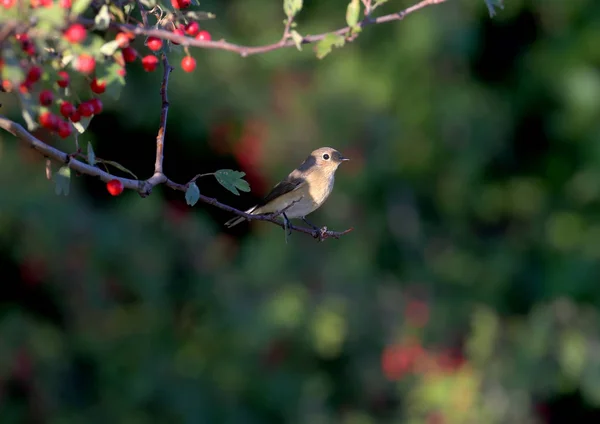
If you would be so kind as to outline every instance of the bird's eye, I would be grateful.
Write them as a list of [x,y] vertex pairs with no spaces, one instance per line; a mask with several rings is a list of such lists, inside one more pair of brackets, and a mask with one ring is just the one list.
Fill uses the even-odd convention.
[[326,154],[322,154],[324,155],[322,156],[324,160],[329,160],[330,158],[329,154],[325,153]]

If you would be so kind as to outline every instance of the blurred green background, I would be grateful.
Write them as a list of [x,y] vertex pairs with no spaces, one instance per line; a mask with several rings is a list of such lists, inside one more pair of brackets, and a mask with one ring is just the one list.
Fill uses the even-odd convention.
[[[356,229],[342,239],[319,242],[295,232],[286,246],[282,229],[262,221],[225,230],[223,223],[232,216],[202,203],[188,208],[181,193],[158,187],[148,199],[129,192],[112,199],[98,179],[77,177],[68,197],[58,197],[44,174],[44,160],[6,133],[0,133],[0,423],[345,423],[472,423],[597,422],[600,417],[600,223],[597,219],[600,202],[600,3],[593,0],[509,0],[492,20],[483,0],[455,0],[414,13],[404,21],[369,27],[354,42],[318,61],[310,45],[247,58],[223,51],[193,50],[199,68],[189,75],[176,66],[169,89],[171,103],[165,148],[165,173],[183,184],[196,174],[228,167],[246,172],[253,192],[236,197],[210,179],[199,180],[200,192],[240,208],[247,208],[316,148],[330,145],[352,159],[338,170],[334,194],[310,220],[335,230]],[[127,85],[119,102],[108,101],[81,141],[94,143],[98,157],[119,161],[143,179],[151,176],[160,109],[160,72],[144,73],[139,62],[128,65]],[[215,38],[252,46],[272,42],[281,37],[283,13],[279,0],[204,1],[201,8],[218,16],[203,25]],[[307,2],[298,19],[301,34],[316,34],[344,26],[346,1]],[[380,15],[411,6],[408,0],[393,0],[377,10]],[[18,106],[3,94],[3,110],[18,119]],[[170,61],[177,66],[184,53],[174,50]]]

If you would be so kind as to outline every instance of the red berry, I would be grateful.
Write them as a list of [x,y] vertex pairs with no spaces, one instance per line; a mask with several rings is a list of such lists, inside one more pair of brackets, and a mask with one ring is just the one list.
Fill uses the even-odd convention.
[[88,102],[83,102],[78,106],[78,110],[77,110],[81,116],[86,117],[91,117],[94,113],[94,106],[92,105]]
[[142,64],[145,70],[145,71],[150,72],[154,71],[156,68],[158,63],[158,59],[156,56],[152,55],[146,55],[142,60]]
[[212,38],[209,32],[205,30],[201,30],[196,36],[196,40],[203,41],[211,41],[211,37]]
[[32,57],[36,52],[34,44],[30,41],[28,40],[26,40],[21,42],[21,47],[24,52]]
[[16,40],[21,42],[24,41],[29,40],[28,34],[26,33],[16,33],[15,36]]
[[88,74],[94,71],[95,67],[95,59],[91,56],[87,54],[83,53],[85,54],[82,54],[78,57],[76,65],[76,69],[80,72],[86,74]]
[[49,106],[52,104],[53,98],[53,93],[49,90],[42,90],[39,95],[39,99],[40,103],[44,106]]
[[127,47],[123,49],[122,50],[123,57],[126,62],[132,62],[136,60],[137,54],[136,50],[130,47]]
[[70,118],[71,122],[76,123],[80,121],[81,117],[79,111],[75,110],[70,116]]
[[106,186],[107,190],[112,196],[116,196],[120,195],[123,191],[124,187],[121,181],[116,179],[114,179],[107,182]]
[[[180,36],[185,36],[185,32],[183,28],[179,27],[180,28],[175,28],[173,31],[174,34]],[[173,44],[177,45],[181,44],[180,43],[173,41],[172,42]]]
[[65,30],[64,35],[67,40],[71,43],[76,44],[80,43],[85,40],[86,36],[87,36],[87,32],[85,28],[82,24],[74,24]]
[[16,2],[16,0],[2,0],[0,3],[4,8],[9,9],[13,7]]
[[71,135],[72,131],[72,128],[70,123],[66,121],[60,120],[57,125],[57,129],[58,135],[62,138],[66,138]]
[[62,102],[59,109],[61,114],[64,118],[70,118],[73,113],[75,112],[75,108],[70,102],[66,101],[65,101],[63,102]]
[[70,81],[70,77],[68,73],[65,71],[59,71],[58,74],[57,86],[64,88],[68,86]]
[[37,66],[32,66],[29,70],[26,77],[26,81],[29,83],[33,83],[38,81],[41,78],[42,72],[41,68]]
[[62,8],[66,9],[70,9],[72,5],[72,0],[60,0],[59,2],[59,6]]
[[183,9],[188,8],[191,4],[191,0],[171,0],[171,4],[173,8],[178,9]]
[[96,115],[100,114],[101,113],[103,109],[103,105],[100,99],[96,98],[95,98],[87,102],[92,106],[93,110],[93,114]]
[[126,72],[125,68],[120,68],[117,70],[117,74],[122,77],[125,77],[126,76]]
[[155,51],[159,50],[162,46],[162,40],[156,37],[149,37],[147,41],[147,45],[150,50]]
[[182,59],[181,63],[182,69],[186,72],[193,72],[196,67],[196,61],[193,57],[189,56],[187,56]]
[[101,94],[105,92],[106,86],[106,81],[101,80],[99,81],[95,78],[91,81],[90,87],[93,92],[97,94]]
[[39,122],[42,127],[49,129],[55,129],[57,126],[58,122],[58,118],[54,115],[51,113],[47,111],[41,113],[39,117]]
[[129,46],[130,39],[131,39],[129,34],[122,32],[121,32],[116,35],[115,39],[117,43],[120,48],[124,48]]
[[19,91],[23,94],[28,94],[31,88],[31,83],[28,81],[24,81],[26,82],[21,82],[19,86]]
[[200,30],[199,24],[195,22],[196,21],[188,23],[185,27],[185,31],[189,36],[193,36],[197,35]]

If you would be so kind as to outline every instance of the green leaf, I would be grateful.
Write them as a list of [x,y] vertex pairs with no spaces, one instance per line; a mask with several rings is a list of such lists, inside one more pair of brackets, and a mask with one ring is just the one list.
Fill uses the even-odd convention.
[[32,18],[36,20],[38,23],[37,27],[44,31],[49,31],[63,27],[66,15],[66,10],[57,4],[52,5],[54,6],[48,7],[36,8],[32,13]]
[[185,193],[185,195],[186,203],[190,206],[194,206],[197,202],[199,200],[200,192],[195,182],[189,185]]
[[347,25],[351,27],[355,27],[358,22],[360,10],[360,0],[351,0],[347,7],[346,18]]
[[303,5],[303,0],[284,0],[283,8],[285,13],[288,17],[288,18],[292,18],[302,9]]
[[87,149],[87,161],[90,165],[94,166],[96,164],[96,160],[95,153],[92,146],[91,142],[88,142]]
[[135,4],[133,3],[129,3],[125,5],[124,4],[123,10],[126,15],[128,15],[134,10],[135,6]]
[[117,50],[119,47],[118,41],[117,40],[113,40],[106,43],[100,48],[100,52],[104,55],[108,56],[112,56]]
[[496,15],[496,11],[495,9],[496,7],[502,9],[504,9],[503,0],[485,0],[486,5],[487,5],[490,17],[492,18]]
[[149,9],[152,9],[157,5],[157,1],[155,0],[140,0],[140,3],[144,6]]
[[245,172],[236,171],[228,169],[223,169],[215,172],[215,177],[222,186],[236,195],[239,195],[238,189],[245,192],[249,192],[250,188],[249,184],[245,180],[241,179],[245,176]]
[[298,50],[301,51],[302,49],[302,44],[303,38],[296,30],[292,30],[290,33],[290,35],[294,42]]
[[96,66],[96,78],[99,80],[103,80],[106,84],[105,95],[109,96],[115,100],[118,100],[125,84],[125,78],[118,73],[123,68],[115,62],[108,61]]
[[105,164],[110,165],[124,172],[128,173],[133,176],[136,180],[138,179],[136,175],[125,167],[114,161],[105,160],[99,159],[97,158],[96,160]]
[[62,194],[66,196],[69,194],[70,188],[70,184],[71,170],[66,166],[62,166],[59,170],[54,176],[55,186],[55,192],[57,196]]
[[320,42],[317,43],[315,47],[317,58],[321,59],[328,55],[332,51],[333,47],[341,47],[345,44],[345,40],[343,36],[332,33],[328,33]]
[[73,125],[77,131],[81,134],[85,132],[91,121],[93,117],[94,116],[90,117],[81,117],[79,122],[73,123]]
[[90,5],[92,1],[93,0],[75,0],[73,3],[71,10],[71,18],[75,18],[79,15],[86,11]]
[[110,15],[108,6],[106,4],[101,7],[101,8],[94,20],[95,24],[95,28],[99,30],[105,30],[109,27],[110,21]]
[[204,20],[213,19],[217,16],[216,15],[212,13],[196,11],[189,11],[185,13],[185,17],[188,19],[195,20]]
[[375,2],[373,4],[372,8],[374,8],[382,5],[388,1],[389,0],[375,0]]

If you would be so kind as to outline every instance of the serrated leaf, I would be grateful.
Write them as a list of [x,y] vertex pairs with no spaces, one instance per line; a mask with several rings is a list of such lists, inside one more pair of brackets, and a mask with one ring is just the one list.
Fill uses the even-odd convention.
[[94,166],[96,164],[96,160],[95,153],[92,146],[91,142],[88,142],[87,149],[87,162],[92,166]]
[[490,17],[491,18],[492,18],[496,15],[496,11],[495,8],[498,7],[496,8],[504,9],[503,0],[485,0],[486,6],[487,6]]
[[99,159],[97,158],[96,160],[105,164],[110,165],[124,172],[128,173],[133,176],[136,180],[138,179],[136,175],[131,171],[126,168],[120,164],[114,161],[105,160]]
[[200,192],[195,182],[189,185],[185,193],[185,195],[186,203],[190,206],[194,206],[197,202],[199,200]]
[[353,27],[357,25],[359,17],[360,11],[360,0],[351,0],[347,7],[346,16],[346,21],[348,26]]
[[188,19],[195,20],[204,20],[213,19],[217,16],[216,15],[212,13],[196,11],[189,11],[185,13],[185,17]]
[[93,117],[94,116],[90,117],[81,117],[79,122],[73,123],[73,125],[77,131],[81,134],[85,132],[91,121]]
[[105,30],[109,27],[110,21],[110,15],[108,5],[104,4],[100,9],[98,13],[94,19],[95,27],[96,29],[101,30]]
[[345,44],[345,40],[343,36],[332,33],[328,33],[322,40],[317,43],[315,47],[317,58],[321,59],[328,55],[332,51],[333,47],[341,47]]
[[236,171],[228,169],[223,169],[215,172],[215,177],[222,186],[236,195],[239,195],[238,189],[242,191],[246,192],[250,191],[250,187],[247,181],[243,180],[243,178],[246,174],[244,172]]
[[297,32],[296,30],[292,30],[290,33],[290,35],[294,42],[298,50],[301,51],[302,49],[302,43],[303,39],[302,35]]
[[91,4],[92,0],[75,0],[72,5],[71,12],[71,17],[74,18],[76,17],[88,9],[88,8]]
[[62,194],[66,196],[69,194],[70,188],[70,184],[71,170],[66,166],[62,166],[59,170],[54,176],[55,186],[55,192],[57,196]]
[[119,47],[118,41],[117,40],[113,40],[106,43],[100,48],[100,52],[104,55],[108,56],[112,56],[117,50]]
[[284,0],[283,8],[285,13],[288,18],[292,18],[302,9],[303,5],[303,0]]

